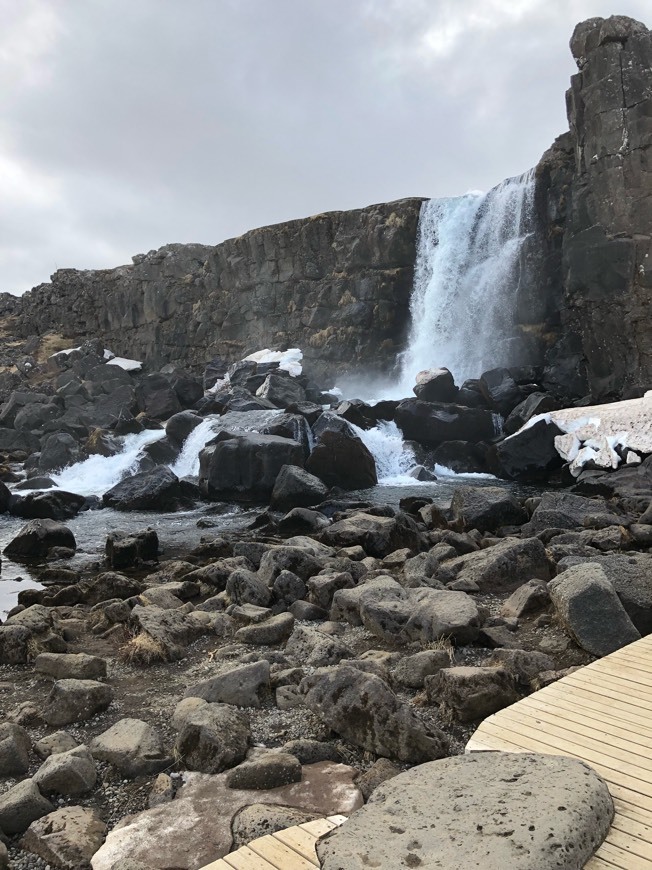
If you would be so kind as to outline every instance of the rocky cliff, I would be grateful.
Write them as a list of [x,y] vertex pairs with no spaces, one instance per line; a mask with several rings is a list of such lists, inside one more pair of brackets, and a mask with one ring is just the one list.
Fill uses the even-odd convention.
[[215,246],[171,245],[134,258],[133,264],[109,270],[78,271],[71,269],[57,270],[50,282],[32,289],[16,306],[5,300],[14,313],[15,332],[24,337],[54,330],[70,338],[71,344],[87,337],[98,336],[117,353],[146,360],[151,367],[168,362],[198,368],[216,354],[231,361],[259,348],[300,346],[304,351],[308,370],[318,377],[339,374],[352,367],[387,371],[402,348],[409,319],[409,302],[414,266],[418,217],[422,200],[414,198],[346,212],[336,212],[258,229]]
[[558,307],[558,316],[553,324],[554,348],[548,355],[550,380],[570,383],[579,394],[584,380],[594,399],[603,400],[652,387],[652,331],[649,320],[652,293],[652,34],[643,24],[621,15],[606,19],[594,18],[577,25],[571,40],[571,50],[579,69],[566,96],[570,132],[546,155],[540,167],[541,197],[551,207],[546,217],[550,233],[562,243],[552,244],[551,273],[560,277],[549,285],[548,301]]

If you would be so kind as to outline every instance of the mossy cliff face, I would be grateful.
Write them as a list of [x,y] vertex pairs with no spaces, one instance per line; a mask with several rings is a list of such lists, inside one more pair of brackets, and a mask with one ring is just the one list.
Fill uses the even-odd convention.
[[335,212],[258,229],[215,246],[171,245],[135,258],[133,264],[109,270],[78,271],[73,269],[57,270],[49,284],[42,284],[25,296],[16,313],[16,330],[22,335],[58,330],[75,342],[82,337],[99,336],[118,354],[145,359],[152,365],[170,362],[198,368],[216,354],[233,361],[258,348],[300,346],[304,351],[308,368],[315,376],[340,375],[350,369],[388,369],[402,348],[409,320],[409,302],[415,258],[418,217],[422,199],[413,198],[346,212]]

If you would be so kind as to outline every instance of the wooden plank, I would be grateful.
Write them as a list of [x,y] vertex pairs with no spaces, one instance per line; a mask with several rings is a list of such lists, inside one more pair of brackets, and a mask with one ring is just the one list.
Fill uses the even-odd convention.
[[296,826],[273,833],[275,834],[271,835],[283,844],[297,852],[316,866],[319,866],[316,857],[316,848],[315,850],[316,839],[313,835],[302,829]]
[[634,855],[627,851],[606,841],[597,850],[596,856],[610,861],[623,870],[649,870],[652,865],[647,859]]
[[249,843],[249,848],[258,855],[279,870],[309,870],[318,865],[316,858],[309,862],[297,852],[270,835],[256,839]]
[[[261,857],[245,845],[236,851],[231,853],[224,858],[230,870],[283,870],[275,864],[273,864]],[[290,865],[287,870],[291,870]]]
[[650,721],[642,719],[637,723],[623,714],[623,718],[609,715],[610,709],[606,704],[601,710],[593,709],[584,702],[580,704],[547,697],[540,697],[538,692],[526,699],[527,704],[522,705],[530,710],[549,713],[567,722],[584,723],[589,724],[596,729],[601,729],[606,733],[617,737],[622,733],[623,729],[628,727],[629,739],[637,745],[652,749],[652,736],[639,732],[639,728],[648,727]]
[[568,741],[618,761],[626,763],[648,773],[643,778],[652,779],[652,760],[645,752],[645,748],[637,746],[627,739],[626,732],[617,737],[611,737],[596,729],[577,723],[567,723],[551,714],[515,706],[510,712],[510,716],[505,718],[511,723],[517,722],[528,728],[541,728],[562,747]]
[[566,755],[586,761],[594,767],[607,781],[617,783],[646,796],[652,798],[652,783],[632,774],[637,771],[635,766],[623,764],[574,744],[568,743],[561,746],[553,740],[546,739],[546,735],[523,728],[519,730],[502,725],[497,725],[486,720],[482,725],[483,735],[489,734],[499,739],[504,734],[514,744],[530,750],[549,754]]
[[200,870],[233,870],[233,865],[227,864],[223,859],[219,859],[215,861],[208,865],[206,865]]
[[626,699],[607,699],[593,691],[584,689],[580,687],[573,687],[572,693],[565,687],[559,687],[555,684],[536,694],[545,699],[556,703],[560,699],[567,703],[574,699],[574,706],[578,709],[584,709],[585,706],[601,715],[606,711],[610,711],[610,716],[615,719],[622,719],[647,729],[650,721],[649,713],[627,703]]
[[329,819],[323,818],[321,819],[317,819],[297,826],[306,831],[312,834],[316,839],[338,826],[338,825]]
[[612,863],[601,857],[595,855],[584,865],[584,870],[626,870],[626,868],[622,868],[622,865],[617,865]]
[[639,837],[630,834],[621,830],[613,824],[605,841],[612,845],[620,848],[638,857],[646,859],[652,864],[652,845]]
[[627,683],[626,688],[620,678],[613,678],[609,675],[603,674],[584,674],[579,671],[565,678],[570,686],[577,686],[584,687],[601,695],[617,699],[625,697],[633,705],[652,711],[652,689],[647,690],[643,687],[636,687],[631,683]]

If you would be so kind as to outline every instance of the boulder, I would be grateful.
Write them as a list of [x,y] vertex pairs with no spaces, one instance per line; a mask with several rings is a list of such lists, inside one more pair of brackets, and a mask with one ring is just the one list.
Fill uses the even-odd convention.
[[535,578],[546,581],[550,578],[551,566],[548,560],[544,546],[538,538],[529,538],[521,539],[508,537],[487,548],[450,559],[442,563],[435,577],[443,582],[454,580],[475,584],[482,593],[511,592],[527,580]]
[[299,666],[316,667],[322,667],[339,664],[343,659],[353,658],[353,653],[349,647],[341,641],[319,630],[305,626],[297,625],[288,639],[285,649],[285,655]]
[[169,442],[177,448],[181,448],[192,431],[203,422],[202,417],[191,411],[179,411],[168,419],[165,426],[166,436]]
[[327,428],[319,436],[318,440],[306,462],[306,469],[330,487],[336,486],[346,490],[363,489],[375,486],[378,481],[375,461],[372,454],[361,439],[344,431],[333,431]]
[[588,557],[568,556],[562,559],[557,566],[558,577],[570,567],[590,562],[599,565],[607,578],[612,584],[627,614],[638,631],[644,636],[652,633],[652,555],[648,553],[632,553],[592,554]]
[[505,421],[504,426],[504,430],[507,435],[513,434],[520,429],[534,416],[559,409],[561,406],[558,400],[550,394],[541,392],[533,392],[517,405],[513,409]]
[[168,381],[164,375],[156,373],[148,375],[142,378],[136,387],[135,394],[139,409],[149,417],[156,420],[165,420],[182,410],[178,397]]
[[174,511],[193,507],[197,495],[195,487],[180,479],[166,466],[158,466],[149,471],[144,471],[125,478],[103,495],[103,505],[122,511],[152,510],[161,511]]
[[586,864],[606,836],[613,817],[613,803],[604,780],[585,763],[561,756],[485,752],[458,756],[412,768],[377,787],[367,805],[346,822],[318,841],[317,850],[321,870],[367,870],[374,865],[379,868],[503,868],[511,870],[578,870]]
[[363,513],[358,513],[334,523],[321,534],[321,542],[338,549],[358,545],[362,546],[367,555],[382,558],[399,549],[406,548],[417,552],[421,545],[420,534],[415,522],[406,514],[401,513],[395,517],[386,517]]
[[494,416],[490,411],[453,404],[425,402],[418,399],[407,399],[398,404],[395,414],[395,421],[406,439],[413,440],[425,446],[436,447],[443,442],[452,441],[466,441],[475,442],[492,439],[497,434]]
[[211,703],[222,703],[245,707],[260,707],[263,700],[270,695],[270,666],[268,661],[262,660],[251,664],[238,665],[187,689],[184,696],[202,698]]
[[6,555],[14,559],[27,559],[45,557],[51,549],[61,547],[76,550],[76,542],[72,531],[61,523],[48,519],[34,519],[27,523],[10,542],[3,551]]
[[165,752],[159,732],[149,724],[141,720],[130,718],[123,718],[93,739],[89,747],[93,757],[99,760],[107,762],[117,769],[121,776],[131,778],[154,775],[169,767],[172,763],[172,759]]
[[325,500],[328,494],[328,487],[317,477],[302,468],[292,465],[286,465],[281,468],[275,482],[271,497],[270,505],[272,509],[286,511],[296,507],[311,507]]
[[201,701],[182,718],[175,746],[176,751],[187,769],[216,774],[235,766],[243,761],[251,743],[251,731],[247,715],[232,706]]
[[38,756],[44,759],[50,756],[50,755],[69,751],[78,745],[77,741],[68,733],[64,731],[57,731],[37,741],[34,745],[34,750]]
[[156,531],[152,529],[144,529],[134,533],[129,533],[118,530],[110,532],[106,539],[105,550],[107,562],[110,568],[118,570],[133,567],[141,562],[154,561],[158,558],[159,548],[159,541]]
[[329,727],[351,743],[375,754],[413,764],[444,757],[448,754],[448,739],[443,732],[425,725],[408,705],[399,700],[382,679],[349,666],[340,667],[305,678],[301,685],[307,707]]
[[632,622],[617,595],[614,587],[599,564],[589,563],[570,567],[549,584],[550,595],[558,617],[573,639],[586,651],[597,656],[604,656],[640,638],[640,634]]
[[519,697],[516,689],[514,676],[504,668],[491,667],[460,666],[456,667],[443,668],[434,675],[426,677],[425,683],[428,696],[431,701],[440,705],[440,710],[443,715],[462,722],[470,722],[484,718],[517,701]]
[[304,463],[303,447],[294,440],[273,435],[264,435],[252,432],[238,433],[222,431],[200,451],[200,462],[199,483],[202,493],[209,498],[219,500],[231,499],[248,501],[269,500],[278,477],[283,467],[289,465],[302,467]]
[[79,461],[81,454],[77,441],[69,434],[65,432],[58,432],[49,435],[42,446],[38,467],[41,472],[48,472],[62,469]]
[[494,531],[503,526],[510,525],[521,525],[530,519],[526,510],[512,493],[502,487],[482,487],[462,486],[455,489],[450,508],[452,521],[457,529],[461,531],[476,529],[481,532]]
[[272,403],[274,407],[286,409],[293,404],[306,400],[306,392],[297,379],[282,371],[276,370],[268,373],[264,381],[256,391],[256,395]]
[[282,830],[286,828],[300,825],[315,819],[315,814],[304,810],[281,806],[277,807],[256,803],[240,809],[233,819],[232,826],[234,850],[247,845],[253,840]]
[[87,746],[81,745],[63,752],[52,754],[45,760],[32,779],[43,793],[56,793],[67,796],[78,795],[88,792],[94,787],[97,777],[95,764]]
[[17,777],[27,772],[29,768],[29,753],[31,746],[31,741],[25,729],[16,724],[9,722],[0,723],[0,778],[7,777]]
[[54,490],[43,493],[31,493],[21,497],[14,497],[9,508],[12,515],[25,519],[48,519],[60,521],[74,518],[84,508],[87,503],[86,497],[73,493],[60,490]]
[[49,865],[64,870],[75,870],[90,866],[91,859],[103,843],[107,830],[107,826],[94,809],[78,806],[65,806],[31,823],[20,843],[22,849],[38,856]]
[[256,645],[276,645],[282,643],[288,639],[292,633],[295,623],[295,617],[290,613],[282,613],[255,624],[245,626],[237,630],[235,634],[235,640],[241,643]]
[[443,442],[436,447],[430,455],[435,464],[440,465],[457,473],[487,473],[486,446],[466,441],[455,440]]
[[429,369],[419,372],[416,377],[416,383],[413,391],[417,398],[425,402],[442,403],[449,403],[454,401],[458,392],[452,373],[446,368]]
[[226,783],[229,788],[257,790],[276,788],[301,781],[302,775],[302,766],[295,756],[284,752],[273,751],[265,753],[258,757],[244,762],[228,772],[226,778]]
[[60,726],[92,718],[96,713],[106,710],[113,700],[113,692],[110,687],[102,683],[91,680],[66,679],[55,682],[46,700],[42,713],[44,719],[50,726]]
[[31,636],[31,632],[27,627],[19,625],[0,625],[0,664],[23,664],[27,662],[28,658],[28,642]]
[[480,389],[488,405],[505,417],[524,399],[524,393],[513,378],[509,370],[505,368],[496,368],[483,373],[479,380]]
[[152,605],[142,606],[137,604],[132,611],[132,620],[142,631],[132,641],[128,653],[135,662],[146,664],[156,661],[175,661],[184,657],[188,646],[202,634],[204,629],[188,614],[172,609],[165,609]]
[[56,680],[69,678],[74,679],[82,679],[101,680],[107,677],[107,664],[105,659],[84,653],[42,653],[35,658],[34,667],[37,672],[50,677]]
[[570,530],[584,528],[585,521],[594,521],[594,527],[613,525],[618,525],[623,521],[623,517],[615,511],[613,507],[600,498],[588,498],[568,492],[544,492],[541,497],[528,523],[524,526],[523,530],[526,534],[536,535],[548,528]]
[[496,471],[505,478],[533,481],[545,480],[554,471],[562,467],[563,461],[555,447],[555,438],[563,433],[556,424],[542,419],[532,425],[524,427],[498,444],[495,448],[497,466]]
[[546,609],[550,602],[550,596],[546,584],[539,580],[531,580],[516,589],[503,604],[500,612],[503,617],[514,617],[519,619],[526,615]]
[[53,806],[46,798],[42,796],[35,782],[31,779],[25,779],[0,795],[0,831],[7,835],[22,833],[29,827],[31,823],[54,810]]

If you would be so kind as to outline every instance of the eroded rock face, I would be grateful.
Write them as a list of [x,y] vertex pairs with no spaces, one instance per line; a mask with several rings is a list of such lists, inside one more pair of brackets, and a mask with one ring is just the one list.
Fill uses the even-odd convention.
[[318,843],[317,850],[322,870],[366,870],[370,867],[416,867],[426,870],[459,867],[497,867],[513,870],[580,870],[605,837],[613,816],[613,805],[605,782],[587,765],[569,758],[492,752],[461,756],[418,766],[380,785],[364,808]]
[[170,245],[134,259],[134,265],[99,271],[58,270],[49,284],[39,285],[21,305],[18,328],[25,336],[55,329],[69,336],[94,334],[120,355],[148,360],[150,366],[168,362],[201,366],[217,355],[230,361],[242,359],[249,347],[302,347],[308,369],[318,378],[328,373],[339,374],[350,366],[389,368],[402,345],[409,318],[409,304],[416,250],[417,225],[422,199],[413,198],[352,211],[330,213],[257,229],[213,247],[202,245]]

